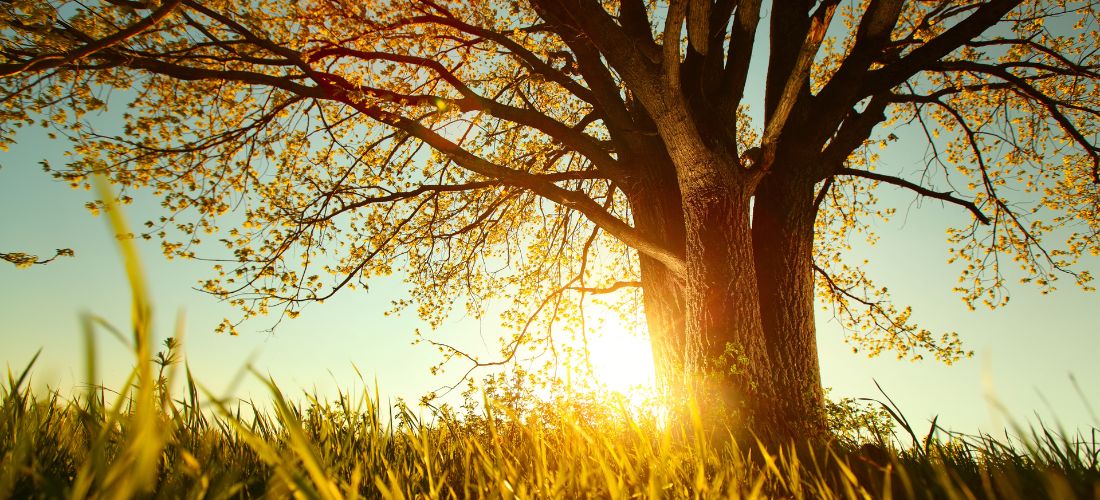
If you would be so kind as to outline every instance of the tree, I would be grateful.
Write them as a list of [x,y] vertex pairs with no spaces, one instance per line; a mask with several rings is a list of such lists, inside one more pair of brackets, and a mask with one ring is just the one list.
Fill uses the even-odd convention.
[[36,255],[29,254],[22,252],[16,252],[0,253],[0,259],[11,263],[21,269],[28,268],[34,265],[44,265],[49,263],[60,257],[70,257],[74,256],[74,252],[70,249],[57,249],[54,255],[48,258],[42,258]]
[[[195,246],[210,232],[232,253],[202,286],[254,315],[276,307],[293,316],[303,305],[400,269],[408,275],[421,314],[438,323],[461,290],[470,309],[501,295],[514,299],[514,335],[503,347],[506,360],[531,341],[554,347],[553,331],[531,326],[569,319],[586,295],[639,287],[656,358],[668,388],[718,393],[748,425],[782,438],[813,437],[824,428],[824,413],[813,323],[815,292],[833,305],[860,346],[916,358],[927,352],[948,362],[966,354],[953,333],[937,337],[921,328],[857,267],[843,262],[846,241],[876,215],[875,188],[886,183],[960,208],[949,237],[965,266],[960,290],[967,303],[1006,301],[1004,259],[1020,264],[1025,278],[1049,289],[1060,275],[1087,287],[1092,277],[1073,266],[1081,255],[1100,252],[1097,56],[1097,5],[1088,1],[993,0],[985,1],[695,0],[598,2],[590,0],[349,2],[342,0],[280,1],[104,0],[92,3],[3,1],[4,137],[44,116],[76,141],[74,161],[54,174],[78,186],[99,171],[124,188],[145,187],[162,197],[167,215],[146,224],[168,255],[196,257]],[[928,140],[927,168],[913,176],[874,172],[876,153],[904,129]],[[122,134],[97,131],[86,118],[116,94],[130,101]]]

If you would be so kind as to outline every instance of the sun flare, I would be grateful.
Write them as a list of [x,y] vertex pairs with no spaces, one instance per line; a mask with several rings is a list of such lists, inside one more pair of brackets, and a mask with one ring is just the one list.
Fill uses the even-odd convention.
[[648,334],[643,326],[636,324],[632,325],[610,309],[601,308],[587,323],[585,334],[582,338],[582,344],[587,341],[587,359],[591,364],[591,381],[594,386],[627,396],[631,400],[653,396],[656,392],[656,380],[653,356]]

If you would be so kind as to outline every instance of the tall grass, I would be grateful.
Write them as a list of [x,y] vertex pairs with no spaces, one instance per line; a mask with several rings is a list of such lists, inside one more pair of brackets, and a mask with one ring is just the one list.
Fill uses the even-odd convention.
[[247,405],[204,404],[189,372],[181,395],[153,391],[156,405],[139,405],[140,386],[111,402],[103,389],[69,400],[57,393],[31,394],[26,371],[8,380],[0,407],[0,497],[109,497],[155,496],[197,498],[253,497],[352,498],[548,498],[781,497],[804,498],[1095,498],[1100,491],[1097,435],[1066,437],[1039,426],[1020,445],[986,436],[928,439],[919,446],[860,449],[839,440],[831,446],[760,449],[751,443],[741,445],[695,421],[675,425],[639,416],[623,407],[595,407],[596,401],[542,402],[520,414],[494,394],[486,395],[473,411],[442,409],[421,414],[405,406],[381,407],[373,395],[342,393],[334,400],[291,401],[272,383],[270,412]]
[[[203,395],[186,367],[180,384],[173,384],[181,348],[178,330],[154,357],[147,299],[135,251],[124,242],[121,247],[133,291],[132,344],[136,362],[129,378],[116,393],[94,386],[83,394],[35,393],[28,389],[33,361],[17,375],[10,372],[0,392],[0,497],[121,498],[142,497],[224,498],[283,497],[316,498],[729,498],[752,497],[829,498],[1100,498],[1100,442],[1095,428],[1088,435],[1057,433],[1040,425],[1012,439],[944,433],[934,424],[928,432],[916,432],[892,404],[871,413],[846,400],[830,407],[837,440],[831,443],[766,449],[753,442],[734,442],[731,432],[705,424],[697,411],[673,423],[593,394],[551,400],[525,398],[501,385],[490,384],[479,396],[469,393],[463,407],[415,410],[401,404],[383,408],[376,392],[342,392],[328,401],[311,394],[295,401],[269,380],[271,399],[262,411],[252,403],[228,403]],[[101,319],[86,319],[89,382],[95,380],[93,329],[103,329],[125,337]],[[125,223],[115,208],[108,207],[114,231],[125,234]],[[897,420],[902,440],[883,423],[886,416]]]

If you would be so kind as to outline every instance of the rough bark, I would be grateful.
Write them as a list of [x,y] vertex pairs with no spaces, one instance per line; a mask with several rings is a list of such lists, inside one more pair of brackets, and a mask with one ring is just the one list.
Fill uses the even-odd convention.
[[636,228],[644,234],[659,238],[672,248],[682,249],[687,257],[687,275],[676,275],[658,261],[642,256],[640,260],[644,304],[660,381],[665,389],[682,396],[693,395],[711,421],[721,421],[718,414],[732,410],[744,429],[778,428],[772,408],[774,395],[770,363],[759,306],[749,216],[749,193],[731,188],[714,189],[714,182],[686,183],[691,192],[684,193],[668,169],[648,169],[651,173],[629,190]]
[[[677,276],[659,261],[639,254],[643,301],[659,384],[668,390],[674,386],[677,374],[682,371],[685,333],[684,308],[682,289],[683,276]],[[683,214],[680,204],[680,196],[674,179],[663,179],[652,177],[645,182],[640,183],[631,198],[636,228],[644,234],[669,242],[669,246],[683,252],[684,238]]]
[[[733,188],[722,188],[715,182],[694,184],[681,182],[686,230],[687,274],[684,287],[686,368],[690,375],[700,377],[696,391],[705,397],[715,397],[716,411],[725,408],[735,411],[741,424],[748,428],[760,428],[773,419],[771,407],[772,403],[771,368],[765,345],[760,310],[756,299],[757,279],[752,252],[749,201],[750,193]],[[712,401],[702,401],[708,408]]]
[[647,257],[640,257],[640,266],[644,308],[654,358],[657,381],[661,388],[669,390],[675,385],[677,376],[683,365],[682,355],[685,336],[684,327],[684,306],[680,284],[680,277],[673,275],[660,263]]
[[815,216],[813,182],[804,179],[794,180],[768,176],[756,191],[752,235],[758,282],[758,297],[767,349],[772,366],[772,382],[776,394],[782,395],[775,400],[775,428],[772,432],[802,440],[811,440],[825,435],[824,400],[820,377],[814,317],[814,294],[811,263]]

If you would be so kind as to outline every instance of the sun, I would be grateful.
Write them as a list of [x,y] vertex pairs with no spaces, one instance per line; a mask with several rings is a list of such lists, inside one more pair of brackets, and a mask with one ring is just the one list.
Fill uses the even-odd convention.
[[591,364],[591,376],[593,385],[631,398],[649,396],[656,393],[656,379],[653,355],[648,334],[645,330],[643,321],[626,321],[616,312],[605,307],[601,307],[594,311],[586,310],[586,330],[583,338],[587,340],[588,360]]

